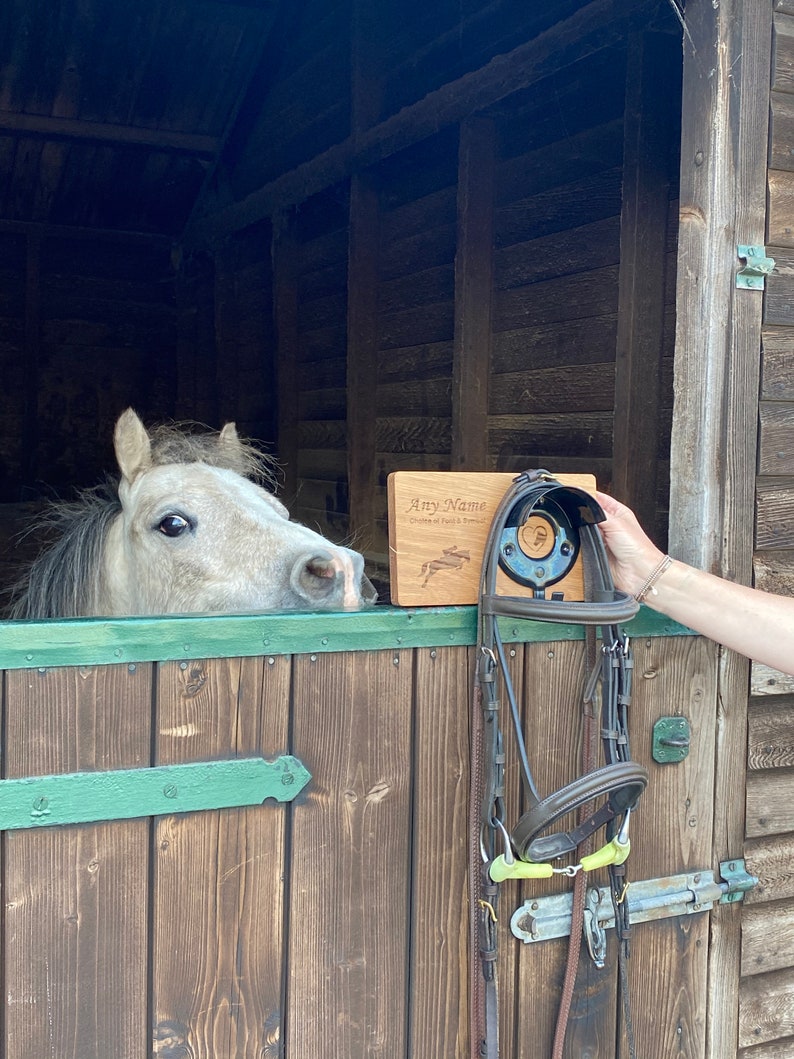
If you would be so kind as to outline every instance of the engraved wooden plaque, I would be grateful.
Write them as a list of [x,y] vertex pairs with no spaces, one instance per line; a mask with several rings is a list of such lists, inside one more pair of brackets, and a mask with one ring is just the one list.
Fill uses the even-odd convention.
[[[511,473],[398,471],[388,476],[388,507],[391,598],[393,603],[404,606],[459,605],[476,603],[484,551],[489,530],[499,503],[517,475]],[[565,599],[582,600],[584,596],[580,556],[571,572],[548,590],[562,593]],[[513,596],[532,596],[532,590],[516,582],[500,569],[497,579],[497,594]],[[556,476],[562,484],[579,487],[591,493],[596,489],[595,476],[588,474],[561,474]],[[519,535],[523,550],[532,557],[532,534],[523,531]],[[530,528],[532,517],[524,525]]]

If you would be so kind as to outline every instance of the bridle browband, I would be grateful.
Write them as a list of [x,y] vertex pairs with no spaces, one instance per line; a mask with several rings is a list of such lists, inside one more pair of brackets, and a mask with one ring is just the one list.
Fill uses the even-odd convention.
[[[628,818],[648,782],[647,770],[631,760],[627,728],[627,709],[631,693],[632,661],[628,639],[618,623],[632,619],[639,609],[635,598],[615,588],[598,524],[606,517],[594,498],[582,489],[563,485],[545,471],[524,471],[514,481],[498,507],[487,538],[479,589],[477,666],[473,714],[472,751],[471,855],[472,945],[479,949],[481,967],[472,974],[472,1056],[498,1059],[495,965],[496,951],[495,910],[499,882],[509,878],[539,878],[559,872],[570,875],[610,864],[616,872],[628,855]],[[595,769],[594,746],[584,746],[584,774],[550,795],[541,798],[532,777],[520,716],[497,619],[501,617],[583,625],[588,646],[589,674],[582,696],[587,731],[594,730],[594,706],[600,684],[600,735],[604,764]],[[504,817],[504,755],[498,689],[500,676],[511,713],[526,809],[510,832]],[[543,534],[556,533],[554,549],[534,560],[516,547],[519,528],[533,519],[547,522]],[[578,553],[582,556],[585,601],[565,601],[559,592],[546,599],[546,591],[572,567]],[[597,854],[585,853],[578,864],[554,868],[550,862],[589,846],[589,839],[604,826],[608,842]],[[534,590],[532,596],[496,595],[498,569]],[[575,824],[555,831],[555,825],[574,812],[578,813]],[[595,627],[601,628],[601,650],[596,652]],[[621,911],[626,934],[625,907]]]

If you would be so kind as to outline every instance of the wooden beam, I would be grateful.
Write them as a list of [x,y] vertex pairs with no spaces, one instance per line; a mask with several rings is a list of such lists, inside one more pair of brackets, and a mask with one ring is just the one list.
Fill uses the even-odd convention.
[[[765,198],[772,17],[772,0],[687,0],[684,64],[674,403],[671,452],[670,553],[691,563],[748,584],[751,578],[762,293],[736,289],[737,245],[765,243]],[[712,863],[740,855],[744,837],[744,799],[735,797],[737,777],[744,775],[746,762],[746,708],[749,680],[747,660],[723,649],[719,657]],[[720,1059],[737,1054],[741,908],[720,904],[711,914],[705,1059]]]
[[643,525],[652,533],[656,525],[659,429],[661,390],[660,377],[664,324],[665,255],[669,209],[669,158],[674,119],[672,104],[679,94],[658,89],[669,79],[680,54],[680,43],[667,36],[637,33],[629,40],[624,134],[623,191],[621,222],[618,325],[615,372],[615,408],[612,485],[614,494],[632,507]]
[[379,207],[377,191],[365,174],[355,174],[351,180],[348,268],[347,347],[347,461],[349,496],[349,533],[358,550],[366,550],[372,543],[374,504],[377,492],[376,440],[377,330],[378,250]]
[[219,139],[212,136],[72,119],[5,111],[0,111],[0,135],[30,137],[49,140],[143,148],[170,153],[185,153],[201,158],[213,159],[219,149]]
[[99,228],[95,229],[79,226],[59,225],[17,220],[0,219],[0,233],[10,233],[36,237],[40,239],[61,238],[96,241],[117,241],[121,242],[162,244],[164,247],[172,245],[172,240],[167,236],[156,233],[116,230]]
[[277,394],[277,453],[283,474],[282,494],[288,507],[292,510],[298,487],[297,461],[298,457],[298,419],[299,411],[297,374],[299,351],[297,279],[295,273],[295,253],[287,217],[281,216],[273,219],[273,309],[276,340],[275,370]]
[[455,262],[455,314],[452,393],[452,440],[451,469],[462,471],[483,471],[487,469],[488,445],[488,385],[491,345],[491,305],[493,289],[493,209],[495,136],[493,122],[488,119],[473,117],[461,123],[458,177],[457,244]]
[[345,180],[351,173],[370,166],[437,133],[443,127],[455,123],[599,51],[622,42],[631,30],[644,26],[657,4],[651,0],[594,0],[544,33],[505,54],[496,56],[484,66],[445,85],[358,136],[352,136],[213,215],[202,219],[184,233],[186,243],[210,243],[224,234],[245,227],[285,206],[297,204],[322,190]]
[[41,240],[37,234],[29,234],[26,245],[26,261],[24,319],[25,323],[24,410],[22,429],[23,450],[22,455],[23,480],[30,485],[37,479],[38,432],[39,367],[41,355]]

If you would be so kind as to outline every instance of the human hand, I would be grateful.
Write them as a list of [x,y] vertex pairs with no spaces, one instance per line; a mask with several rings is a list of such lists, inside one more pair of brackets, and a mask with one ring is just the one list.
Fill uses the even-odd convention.
[[634,596],[642,590],[646,580],[664,557],[662,552],[655,546],[645,532],[631,509],[606,493],[596,492],[595,496],[607,517],[605,521],[598,524],[606,546],[616,587]]

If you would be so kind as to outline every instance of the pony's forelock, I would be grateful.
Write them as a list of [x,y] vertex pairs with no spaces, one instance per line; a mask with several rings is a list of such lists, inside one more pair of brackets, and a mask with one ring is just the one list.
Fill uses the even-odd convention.
[[234,444],[219,443],[219,433],[198,433],[199,425],[194,423],[160,424],[149,430],[152,446],[152,460],[155,465],[202,463],[215,467],[230,470],[269,489],[274,489],[278,481],[278,462],[271,456],[261,451],[254,442],[237,436]]

